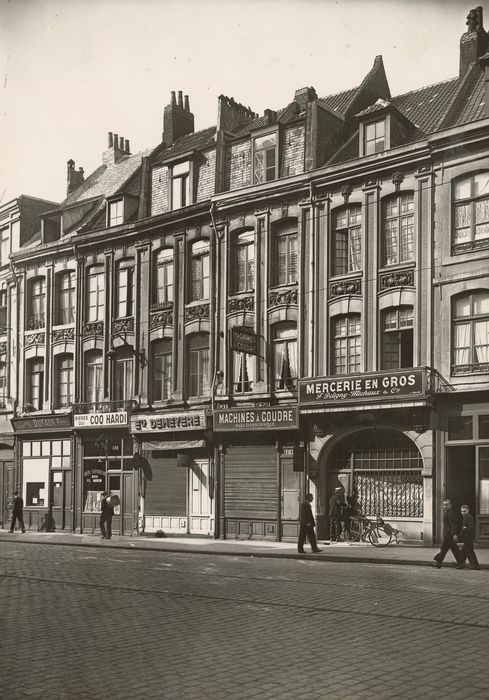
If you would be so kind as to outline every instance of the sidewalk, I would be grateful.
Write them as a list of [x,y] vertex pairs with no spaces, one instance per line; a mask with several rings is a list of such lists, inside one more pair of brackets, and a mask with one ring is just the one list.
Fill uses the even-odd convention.
[[[392,544],[383,548],[377,548],[365,543],[342,543],[330,545],[328,541],[319,540],[320,553],[298,554],[295,542],[281,542],[246,540],[220,540],[191,537],[170,537],[159,538],[150,535],[131,537],[114,536],[110,541],[101,539],[97,534],[52,533],[29,531],[23,534],[18,530],[12,534],[7,530],[0,530],[0,542],[60,545],[154,551],[164,552],[234,556],[244,556],[315,560],[313,561],[360,562],[384,564],[433,566],[433,557],[439,549],[414,546]],[[489,549],[477,549],[477,555],[482,569],[489,570]],[[444,566],[453,566],[453,556],[448,552]],[[306,544],[306,551],[310,548]]]

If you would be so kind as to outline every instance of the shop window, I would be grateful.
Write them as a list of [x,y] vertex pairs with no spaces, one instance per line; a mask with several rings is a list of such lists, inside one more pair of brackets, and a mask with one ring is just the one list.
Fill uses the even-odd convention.
[[296,324],[292,323],[285,323],[281,324],[277,324],[274,329],[273,352],[273,364],[274,390],[290,390],[295,388],[297,384],[298,372],[297,341],[297,331]]
[[172,306],[174,298],[174,274],[173,251],[170,249],[164,249],[157,252],[154,261],[155,277],[156,283],[154,289],[154,297],[153,302],[157,308],[164,308]]
[[278,175],[278,151],[277,147],[278,143],[278,137],[277,132],[259,137],[253,139],[253,172],[254,184],[262,184],[277,179]]
[[352,314],[337,317],[332,319],[332,374],[337,375],[359,372],[361,365],[361,318],[359,314]]
[[109,227],[116,226],[123,223],[124,219],[124,209],[123,200],[121,199],[109,203],[108,224]]
[[116,300],[115,317],[118,318],[128,317],[133,315],[134,292],[134,259],[128,259],[119,262],[116,271]]
[[7,382],[7,370],[6,355],[0,355],[0,409],[5,409],[6,405],[8,393]]
[[386,148],[386,128],[385,119],[366,124],[365,123],[363,130],[363,155],[368,155],[378,153],[384,151]]
[[191,184],[190,177],[190,161],[186,161],[181,163],[170,166],[169,173],[170,171],[171,193],[171,209],[174,210],[187,206],[191,203],[191,193],[190,188]]
[[101,351],[96,350],[85,353],[85,399],[87,402],[96,403],[102,400],[103,396],[103,359]]
[[448,440],[473,440],[473,420],[472,416],[448,416]]
[[48,458],[28,458],[23,460],[22,466],[23,470],[23,478],[25,491],[24,494],[25,507],[46,507],[48,504],[47,488],[50,462]]
[[489,292],[483,291],[467,294],[455,298],[452,307],[452,374],[479,373],[489,373]]
[[343,208],[333,213],[333,221],[334,227],[332,241],[332,275],[339,275],[361,270],[361,226],[362,222],[361,205]]
[[479,439],[489,439],[489,414],[487,415],[483,415],[479,416]]
[[407,306],[385,310],[382,314],[382,369],[386,370],[390,370],[413,367],[413,307]]
[[1,289],[0,292],[0,335],[7,333],[7,328],[8,308],[7,293],[7,289]]
[[209,335],[205,333],[193,335],[189,337],[188,348],[188,396],[195,397],[208,396],[210,392],[209,344]]
[[57,394],[57,407],[62,408],[70,406],[73,402],[74,382],[74,376],[73,355],[65,355],[56,357],[56,372]]
[[56,276],[56,323],[60,325],[75,323],[76,276],[74,271],[67,271]]
[[44,377],[44,360],[41,358],[34,358],[27,361],[27,382],[26,401],[33,410],[41,410],[43,403]]
[[254,290],[255,261],[254,250],[254,231],[246,231],[235,236],[232,249],[233,261],[233,272],[232,291],[237,292],[250,291]]
[[89,322],[102,321],[104,318],[105,276],[103,266],[94,266],[88,269],[87,277],[86,320]]
[[193,244],[191,250],[191,301],[197,301],[209,299],[209,246],[208,242],[204,240],[200,240]]
[[482,515],[489,515],[489,447],[481,447],[479,450],[479,513]]
[[85,460],[84,475],[84,501],[83,510],[87,513],[101,513],[101,508],[102,492],[106,491],[106,483],[105,462],[101,460],[100,462],[90,461]]
[[117,401],[131,400],[133,397],[133,374],[134,362],[132,357],[122,357],[114,362],[114,399]]
[[381,264],[385,266],[402,263],[414,260],[414,193],[402,193],[386,199],[383,203],[383,234]]
[[484,172],[471,175],[455,181],[453,187],[453,224],[452,253],[456,254],[489,247],[489,172]]
[[153,342],[153,380],[152,385],[153,397],[153,401],[159,401],[171,399],[172,387],[172,341],[168,339]]
[[283,285],[296,283],[298,280],[298,245],[297,222],[275,225],[273,240],[274,248],[272,252],[271,269],[271,276],[274,285]]
[[45,306],[46,302],[45,281],[45,277],[38,277],[32,280],[31,280],[28,286],[28,299],[29,301],[27,306],[28,310],[27,327],[28,331],[45,327]]

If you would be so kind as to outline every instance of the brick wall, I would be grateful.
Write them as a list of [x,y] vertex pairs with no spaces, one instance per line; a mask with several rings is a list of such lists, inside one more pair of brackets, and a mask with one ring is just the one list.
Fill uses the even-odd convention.
[[284,177],[293,176],[304,172],[304,151],[305,145],[304,126],[301,125],[285,129],[281,142],[283,151],[281,161],[281,166],[280,177]]
[[249,138],[245,141],[234,143],[228,146],[226,150],[225,163],[225,186],[227,190],[233,190],[246,187],[252,184],[251,175],[251,144]]
[[168,211],[168,168],[164,166],[152,168],[151,179],[151,215],[159,214]]
[[209,199],[214,194],[216,159],[216,153],[215,148],[203,154],[205,158],[205,162],[198,168],[198,176],[197,185],[196,202],[200,202]]

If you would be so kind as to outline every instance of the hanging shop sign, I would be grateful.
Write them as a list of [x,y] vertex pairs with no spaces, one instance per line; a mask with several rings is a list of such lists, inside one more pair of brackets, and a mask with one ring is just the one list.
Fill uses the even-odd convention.
[[15,432],[31,432],[35,430],[54,430],[71,427],[71,415],[57,415],[55,416],[29,417],[27,418],[16,418],[11,420]]
[[275,430],[298,429],[298,415],[296,407],[267,407],[263,408],[231,409],[221,410],[214,410],[214,430],[219,431],[254,430]]
[[79,428],[117,427],[128,425],[128,415],[126,411],[122,411],[118,412],[104,412],[84,414],[74,414],[74,427]]
[[381,400],[421,396],[426,395],[426,370],[422,369],[377,373],[365,373],[361,375],[341,375],[310,380],[300,380],[299,385],[300,404],[309,404],[313,403],[329,404],[341,402],[355,402],[381,399]]
[[152,433],[168,431],[182,431],[200,429],[202,430],[206,428],[206,415],[204,410],[193,411],[170,413],[135,415],[131,415],[131,431],[134,433]]
[[231,327],[231,349],[235,351],[251,355],[259,355],[258,344],[258,335],[253,332],[250,328],[244,326],[240,327]]

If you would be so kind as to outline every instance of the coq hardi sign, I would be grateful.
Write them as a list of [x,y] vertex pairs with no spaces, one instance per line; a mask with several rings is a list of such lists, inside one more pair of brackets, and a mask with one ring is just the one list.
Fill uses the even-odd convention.
[[300,404],[350,402],[369,400],[381,400],[423,395],[425,391],[425,369],[415,369],[413,370],[384,373],[372,373],[360,375],[351,375],[327,377],[310,380],[303,380],[299,382]]

